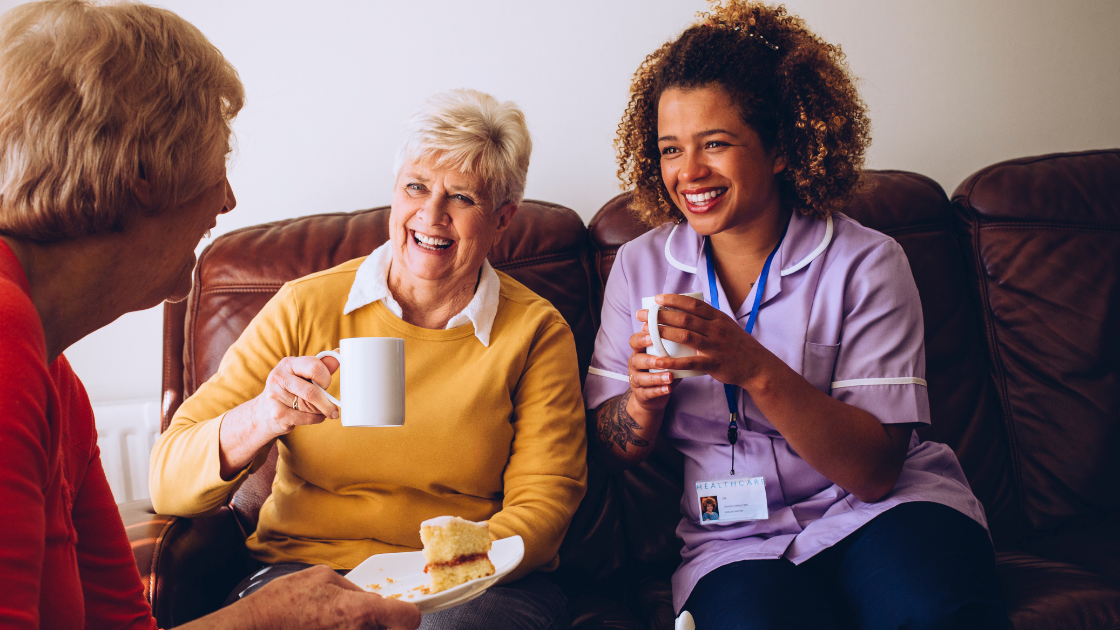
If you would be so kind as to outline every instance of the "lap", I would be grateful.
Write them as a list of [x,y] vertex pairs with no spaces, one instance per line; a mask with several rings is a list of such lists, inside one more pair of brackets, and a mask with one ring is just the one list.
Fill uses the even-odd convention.
[[744,561],[718,568],[700,580],[685,606],[697,620],[697,627],[723,629],[816,627],[889,628],[1005,628],[1007,622],[994,568],[994,556],[988,535],[981,526],[959,512],[938,504],[921,502],[899,505],[883,513],[838,543],[796,567],[786,559]]
[[823,574],[792,563],[784,558],[771,560],[748,560],[722,566],[706,574],[695,586],[684,607],[695,619],[696,627],[708,630],[826,629],[839,627],[834,588]]
[[975,521],[947,506],[925,502],[914,502],[897,506],[883,513],[836,545],[831,556],[844,597],[859,628],[1005,628],[1008,624],[994,565],[994,552],[987,532]]
[[509,584],[491,587],[478,598],[456,607],[424,616],[419,630],[566,630],[570,624],[567,607],[567,598],[559,587],[542,574],[535,573]]
[[[535,573],[509,584],[493,586],[476,599],[450,609],[423,615],[420,630],[566,630],[569,626],[567,599],[559,587],[542,574]],[[301,563],[280,563],[265,566],[241,582],[227,598],[225,606],[255,592],[273,580],[313,566]]]

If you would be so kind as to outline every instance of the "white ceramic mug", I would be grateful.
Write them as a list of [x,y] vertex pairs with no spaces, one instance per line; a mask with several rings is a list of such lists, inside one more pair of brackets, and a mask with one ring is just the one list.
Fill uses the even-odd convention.
[[316,359],[331,356],[340,362],[340,401],[319,388],[340,410],[342,427],[378,427],[401,426],[404,421],[405,374],[404,367],[404,339],[391,337],[361,337],[341,339],[339,352],[329,350],[318,353]]
[[[662,339],[658,329],[658,313],[661,309],[676,310],[656,304],[655,296],[642,298],[642,307],[648,311],[647,321],[651,339],[652,345],[646,349],[646,353],[661,357],[682,358],[697,355],[696,349],[667,340]],[[669,370],[676,378],[680,378],[703,375],[704,372],[689,370]],[[695,292],[679,294],[703,301],[703,293]],[[661,369],[652,369],[651,372],[665,372]]]

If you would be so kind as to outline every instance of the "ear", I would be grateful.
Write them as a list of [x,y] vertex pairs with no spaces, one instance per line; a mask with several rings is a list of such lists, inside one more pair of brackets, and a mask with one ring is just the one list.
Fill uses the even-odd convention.
[[773,162],[773,174],[775,175],[784,170],[787,165],[785,160],[782,155],[776,155]]
[[148,181],[138,176],[131,184],[131,191],[143,209],[150,209],[154,206],[153,201],[151,187]]
[[493,245],[497,245],[500,241],[505,231],[507,230],[519,208],[518,204],[513,202],[509,202],[499,209],[495,214],[497,222],[494,241]]

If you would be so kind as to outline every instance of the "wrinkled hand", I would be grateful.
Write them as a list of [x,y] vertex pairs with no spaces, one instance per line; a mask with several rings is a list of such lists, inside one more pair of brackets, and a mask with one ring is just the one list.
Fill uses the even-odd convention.
[[311,630],[331,628],[373,630],[413,630],[419,626],[421,619],[420,611],[415,605],[366,592],[327,567],[320,565],[275,580],[238,603],[250,607],[256,628]]
[[[675,310],[661,310],[658,315],[659,330],[663,339],[685,345],[698,351],[695,356],[682,358],[653,357],[647,362],[650,367],[665,369],[702,371],[723,383],[736,385],[746,388],[746,384],[761,371],[769,360],[775,357],[742,328],[735,320],[701,300],[674,294],[657,295],[658,303]],[[642,310],[637,318],[644,323],[643,332],[648,341],[648,311]]]
[[314,356],[284,357],[268,376],[263,390],[252,402],[251,416],[257,429],[270,439],[289,433],[297,426],[321,423],[327,417],[338,418],[339,410],[315,384],[325,389],[330,386],[333,374],[338,368],[338,362],[330,356],[317,360]]

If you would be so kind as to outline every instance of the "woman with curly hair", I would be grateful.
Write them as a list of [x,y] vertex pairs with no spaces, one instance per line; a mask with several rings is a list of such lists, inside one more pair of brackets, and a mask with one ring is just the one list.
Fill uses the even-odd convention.
[[[921,304],[905,255],[897,242],[837,212],[859,189],[862,162],[869,139],[867,116],[838,48],[823,41],[782,8],[730,0],[645,59],[633,80],[631,101],[617,132],[620,172],[639,218],[654,229],[620,248],[605,291],[602,323],[585,389],[586,405],[594,412],[600,451],[623,466],[640,462],[651,452],[658,433],[684,455],[684,491],[677,534],[683,539],[682,562],[672,578],[675,611],[689,610],[700,628],[996,628],[1006,626],[984,514],[949,446],[918,440],[913,428],[929,423]],[[663,339],[695,349],[689,358],[659,357],[645,350]],[[660,334],[652,336],[643,300],[655,297]],[[712,495],[720,502],[719,520],[703,519],[703,500]],[[704,301],[679,294],[702,292]]]

